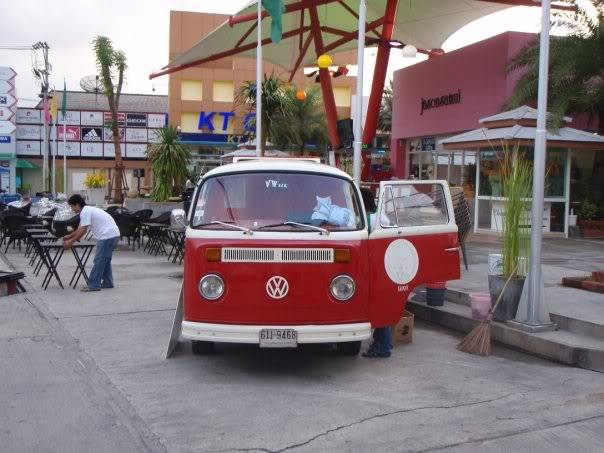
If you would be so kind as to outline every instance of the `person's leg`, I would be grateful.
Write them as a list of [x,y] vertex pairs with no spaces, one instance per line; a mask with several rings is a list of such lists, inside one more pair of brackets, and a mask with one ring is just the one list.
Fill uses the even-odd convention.
[[391,353],[392,344],[391,343],[391,327],[375,328],[373,334],[373,342],[368,351],[363,356],[370,357],[389,357]]
[[89,275],[88,284],[88,289],[100,289],[101,285],[101,281],[105,268],[107,257],[107,253],[106,249],[108,244],[106,243],[113,241],[109,240],[99,240],[96,245],[95,256],[93,262],[93,267]]
[[113,251],[119,240],[119,238],[114,238],[110,240],[111,242],[108,252],[107,259],[102,277],[102,281],[101,286],[103,288],[113,288],[114,286],[113,278],[112,273],[112,268],[111,264]]

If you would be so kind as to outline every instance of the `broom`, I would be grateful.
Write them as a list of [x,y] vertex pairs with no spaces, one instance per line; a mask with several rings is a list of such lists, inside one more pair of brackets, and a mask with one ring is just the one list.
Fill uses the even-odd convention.
[[491,329],[492,315],[500,302],[505,291],[509,283],[516,272],[517,264],[513,271],[508,278],[504,286],[495,303],[488,312],[487,319],[471,330],[457,346],[457,349],[463,352],[485,356],[489,356],[491,353]]

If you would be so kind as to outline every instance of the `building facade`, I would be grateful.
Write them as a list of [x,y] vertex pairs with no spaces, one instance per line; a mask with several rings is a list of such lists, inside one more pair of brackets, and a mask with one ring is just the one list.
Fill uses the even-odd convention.
[[[115,162],[115,149],[111,130],[106,126],[111,118],[106,97],[99,93],[68,91],[65,127],[59,110],[59,126],[48,126],[49,140],[47,154],[50,166],[55,158],[57,191],[69,193],[84,190],[83,181],[88,172],[103,172],[110,178]],[[146,159],[146,152],[148,145],[157,141],[157,131],[167,124],[167,96],[124,94],[120,97],[118,119],[121,141],[121,152],[124,162],[126,180],[131,196],[140,190],[147,191],[151,183],[150,167]],[[44,141],[43,111],[41,104],[33,109],[18,108],[16,120],[16,155],[22,165],[16,169],[16,189],[33,193],[44,191],[42,177]],[[63,188],[63,158],[65,154],[67,163],[67,187]],[[58,105],[62,105],[63,92],[56,92]]]
[[[463,186],[466,194],[476,207],[475,226],[477,230],[497,230],[491,215],[492,207],[501,197],[496,158],[492,148],[444,150],[440,140],[480,127],[479,120],[507,110],[506,103],[514,89],[519,74],[505,71],[509,61],[525,46],[535,38],[533,34],[508,32],[395,72],[392,125],[391,158],[394,173],[397,177],[421,179],[445,179],[452,185]],[[547,232],[567,234],[566,211],[576,209],[588,191],[598,204],[604,205],[604,163],[600,156],[603,150],[569,149],[548,150],[547,157],[546,206],[549,210],[546,215]],[[595,133],[598,129],[598,119],[578,114],[568,126]]]
[[[220,164],[222,154],[236,149],[239,144],[249,141],[255,132],[249,121],[254,115],[250,108],[237,102],[237,94],[246,81],[256,81],[256,60],[252,58],[228,57],[218,61],[205,64],[200,67],[186,69],[169,75],[169,123],[180,128],[182,141],[191,145],[199,172]],[[214,14],[170,11],[170,60],[185,52],[227,20],[229,16]],[[357,80],[353,77],[342,76],[332,79],[338,115],[338,119],[350,119],[351,100]],[[307,78],[301,68],[290,83],[298,89],[308,89],[313,86],[320,87],[313,76]],[[334,66],[344,66],[357,64],[354,52],[332,55]],[[287,81],[291,75],[284,69],[265,62],[263,68],[265,74],[274,74]]]

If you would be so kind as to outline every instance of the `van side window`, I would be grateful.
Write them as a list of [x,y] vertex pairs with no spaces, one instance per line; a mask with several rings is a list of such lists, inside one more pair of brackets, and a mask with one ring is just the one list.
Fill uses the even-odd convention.
[[385,185],[381,209],[380,221],[381,227],[412,227],[447,224],[449,220],[447,210],[446,201],[442,185],[438,184],[408,184],[400,185]]

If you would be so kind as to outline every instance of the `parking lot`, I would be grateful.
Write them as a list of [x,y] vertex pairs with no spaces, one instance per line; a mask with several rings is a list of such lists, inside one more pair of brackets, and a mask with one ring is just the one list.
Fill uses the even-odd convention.
[[[220,345],[213,356],[193,356],[187,343],[181,344],[174,358],[163,359],[180,284],[180,267],[161,258],[127,250],[125,244],[113,255],[116,289],[86,294],[52,285],[47,292],[40,291],[39,280],[29,278],[28,293],[0,298],[0,378],[3,384],[0,390],[0,442],[3,451],[169,451],[173,452],[298,451],[570,451],[604,451],[604,377],[600,373],[561,366],[497,346],[491,358],[469,356],[454,349],[461,336],[430,325],[416,324],[413,343],[395,348],[391,359],[341,358],[331,347],[315,346],[291,350],[261,350],[250,346]],[[17,268],[26,269],[22,253],[10,250],[7,256]],[[60,272],[71,275],[68,259]]]

